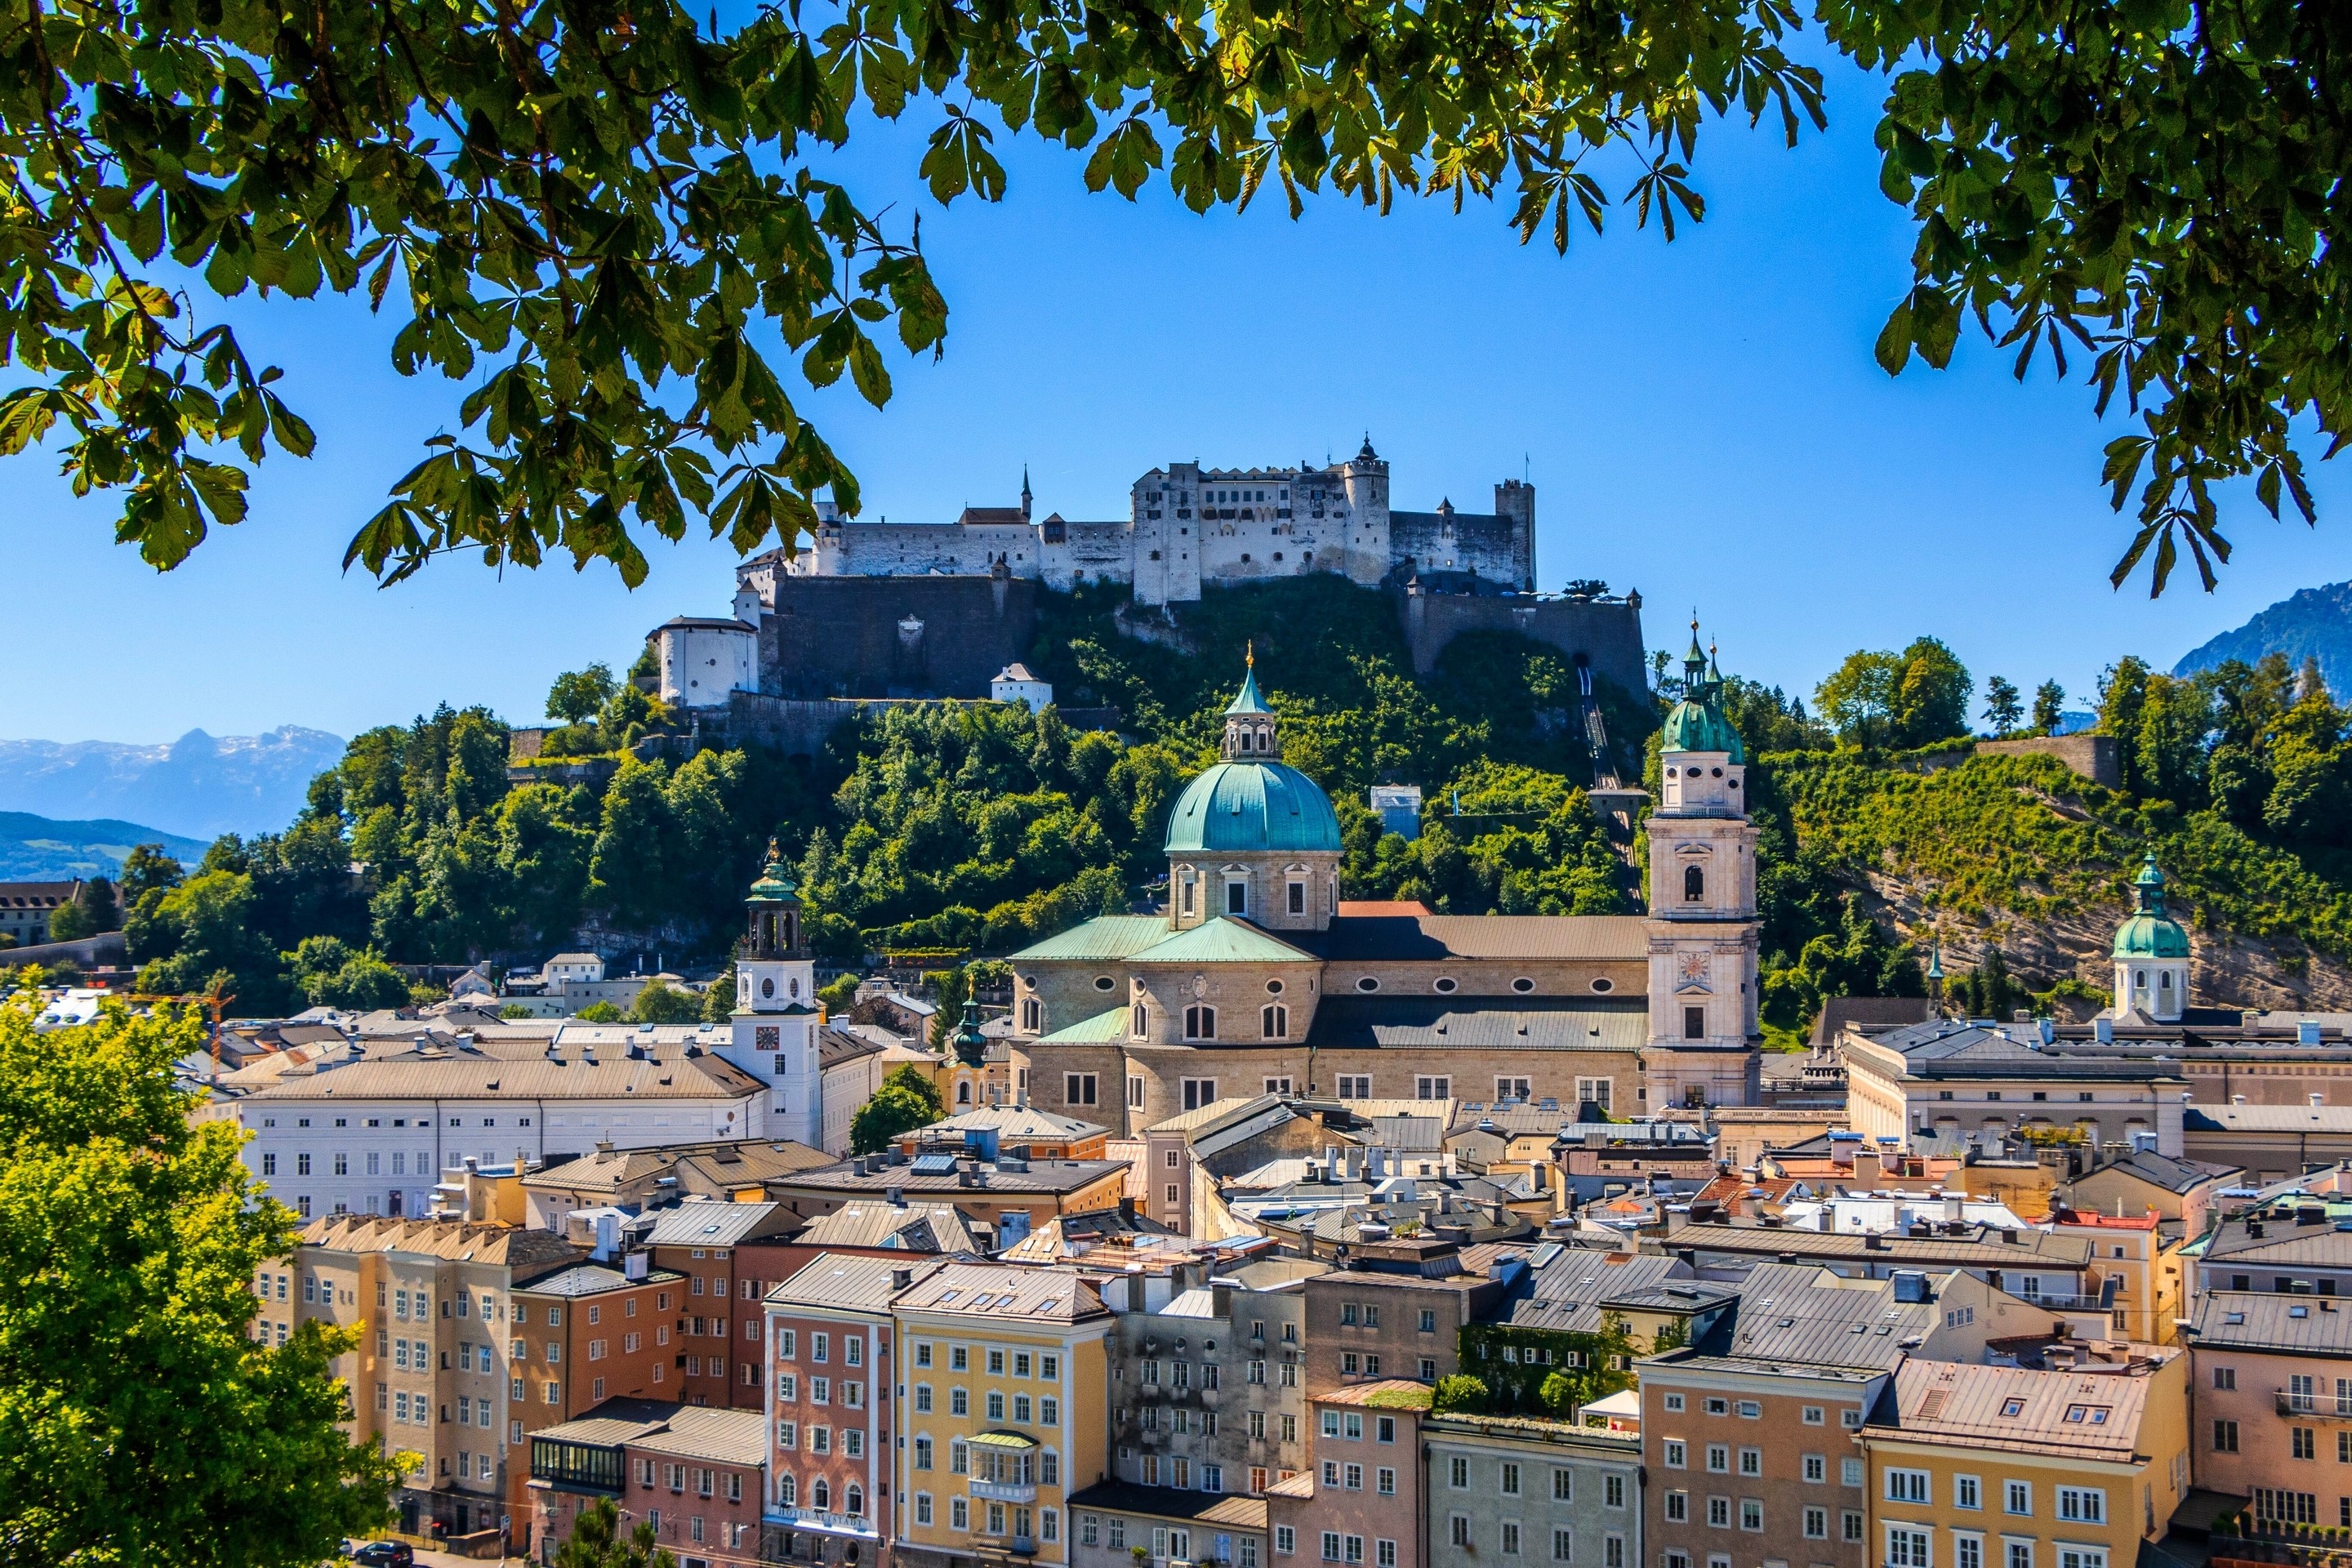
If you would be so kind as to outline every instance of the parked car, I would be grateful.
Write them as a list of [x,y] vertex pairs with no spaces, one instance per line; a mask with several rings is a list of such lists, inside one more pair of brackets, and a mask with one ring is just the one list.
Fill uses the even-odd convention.
[[387,1541],[373,1541],[360,1544],[351,1553],[351,1560],[359,1568],[414,1568],[415,1557],[413,1549],[404,1542]]

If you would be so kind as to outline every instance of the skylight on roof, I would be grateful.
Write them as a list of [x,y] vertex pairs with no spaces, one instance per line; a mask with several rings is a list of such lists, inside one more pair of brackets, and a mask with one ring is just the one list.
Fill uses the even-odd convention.
[[908,1168],[914,1174],[933,1175],[952,1173],[956,1167],[955,1156],[949,1154],[929,1154],[918,1156]]
[[2024,1400],[2013,1397],[2004,1400],[2000,1414],[2005,1417],[2015,1417],[2021,1415],[2024,1407]]

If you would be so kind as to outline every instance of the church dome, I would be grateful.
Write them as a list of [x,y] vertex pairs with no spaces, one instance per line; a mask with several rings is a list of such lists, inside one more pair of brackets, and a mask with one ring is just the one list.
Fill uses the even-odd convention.
[[1670,710],[1662,728],[1662,752],[1668,753],[1682,752],[1726,753],[1732,763],[1744,763],[1744,747],[1738,733],[1721,710],[1722,677],[1709,668],[1710,660],[1698,646],[1696,620],[1693,621],[1693,641],[1685,661],[1684,699]]
[[1324,791],[1299,771],[1276,762],[1223,762],[1212,767],[1187,784],[1170,814],[1164,851],[1172,854],[1266,851],[1339,853],[1342,847],[1337,816]]
[[1744,747],[1736,731],[1720,712],[1702,703],[1684,700],[1671,710],[1663,726],[1662,748],[1664,752],[1695,752],[1727,753],[1733,763],[1744,763]]
[[2137,910],[2118,926],[2112,952],[2116,958],[2178,959],[2189,957],[2189,945],[2184,928],[2165,912],[2167,881],[2150,853],[2134,881]]

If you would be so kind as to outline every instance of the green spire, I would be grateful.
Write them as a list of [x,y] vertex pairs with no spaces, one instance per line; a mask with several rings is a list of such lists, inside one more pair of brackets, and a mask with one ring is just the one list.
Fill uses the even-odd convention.
[[977,1068],[983,1064],[988,1045],[981,1027],[980,1006],[977,1001],[967,999],[963,1005],[959,1026],[950,1037],[950,1046],[958,1058],[967,1066]]
[[1269,714],[1273,711],[1263,697],[1255,680],[1253,643],[1245,656],[1245,677],[1244,684],[1225,711],[1227,716]]
[[2161,917],[2165,914],[2167,881],[2151,851],[2146,855],[2142,867],[2134,882],[2137,912]]
[[799,903],[797,890],[781,854],[777,841],[772,837],[767,847],[763,871],[751,886],[748,901],[768,903]]

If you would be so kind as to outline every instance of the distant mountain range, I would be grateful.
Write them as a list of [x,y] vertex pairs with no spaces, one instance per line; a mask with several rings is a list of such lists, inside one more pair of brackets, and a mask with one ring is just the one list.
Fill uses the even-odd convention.
[[62,880],[100,876],[114,879],[131,847],[142,843],[159,843],[185,866],[194,867],[206,850],[204,841],[167,834],[134,823],[112,819],[61,821],[25,813],[0,812],[0,880]]
[[226,831],[246,834],[283,829],[301,808],[310,779],[340,760],[344,743],[341,737],[288,725],[255,737],[214,737],[197,729],[167,744],[140,745],[99,742],[0,741],[0,813],[28,813],[57,819],[62,827],[173,835],[206,841]]
[[2216,637],[2181,658],[2172,673],[2182,676],[2207,669],[2234,658],[2252,664],[2271,651],[2282,652],[2292,665],[2299,668],[2306,658],[2315,658],[2329,690],[2341,701],[2352,689],[2352,582],[2302,590],[2260,612],[2240,627]]

